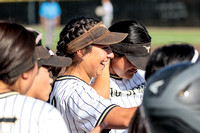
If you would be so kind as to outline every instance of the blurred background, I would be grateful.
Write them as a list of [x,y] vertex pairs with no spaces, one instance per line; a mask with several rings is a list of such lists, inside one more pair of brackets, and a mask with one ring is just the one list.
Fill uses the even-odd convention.
[[[147,28],[152,38],[152,46],[155,47],[175,42],[186,42],[190,43],[196,47],[200,46],[200,0],[111,0],[114,10],[114,17],[112,23],[122,20],[133,19],[137,20],[143,23]],[[13,20],[20,23],[37,29],[41,32],[44,32],[40,26],[39,9],[40,5],[45,1],[43,0],[0,0],[0,19],[7,20]],[[56,42],[58,38],[58,34],[64,25],[69,19],[80,16],[87,16],[99,18],[101,21],[101,17],[96,14],[95,11],[98,6],[101,6],[101,0],[56,0],[60,5],[62,11],[61,18],[61,26],[57,28],[56,34],[54,38],[55,45],[53,46],[53,50],[56,46]]]

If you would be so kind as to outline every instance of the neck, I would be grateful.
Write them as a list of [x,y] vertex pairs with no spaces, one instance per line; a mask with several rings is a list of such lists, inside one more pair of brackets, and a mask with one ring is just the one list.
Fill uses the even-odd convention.
[[13,88],[7,84],[6,84],[2,81],[0,81],[0,93],[4,93],[14,91],[10,88]]
[[116,74],[113,69],[112,66],[112,65],[111,63],[109,68],[110,74],[112,74],[116,75]]
[[81,67],[80,66],[80,65],[76,66],[71,66],[67,68],[64,74],[65,75],[70,75],[75,76],[83,80],[84,81],[89,84],[91,79],[84,69]]

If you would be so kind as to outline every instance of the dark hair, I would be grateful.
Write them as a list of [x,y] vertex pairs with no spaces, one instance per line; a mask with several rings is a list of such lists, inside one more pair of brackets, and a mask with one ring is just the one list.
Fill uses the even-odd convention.
[[126,43],[137,44],[146,43],[151,42],[151,38],[147,30],[143,24],[135,20],[127,20],[125,21],[121,21],[114,24],[109,28],[110,31],[115,32],[128,33],[128,35],[122,42]]
[[185,44],[187,43],[183,44],[172,44],[167,46],[163,46],[159,48],[158,48],[153,52],[148,61],[146,67],[145,79],[147,80],[152,74],[160,69],[165,66],[171,64],[177,63],[181,61],[191,61],[191,60],[194,55],[194,47],[189,44]]
[[[86,32],[98,23],[100,22],[100,21],[94,18],[86,17],[80,17],[72,19],[71,19],[65,26],[63,29],[60,34],[60,38],[57,44],[57,50],[56,54],[60,56],[67,56],[73,58],[74,54],[69,54],[67,44],[84,33]],[[91,49],[92,45],[90,45],[85,48],[86,49],[86,53],[91,51]]]
[[133,116],[129,125],[128,133],[146,133],[147,131],[146,130],[144,118],[142,118],[140,111],[140,106],[139,106]]
[[10,77],[6,76],[9,72],[18,66],[22,64],[27,60],[31,58],[34,55],[35,43],[34,35],[30,32],[28,31],[22,26],[16,23],[8,22],[0,22],[0,53],[3,53],[1,54],[0,63],[0,80],[1,80],[7,84],[11,85],[12,84],[16,81],[19,74],[13,77]]

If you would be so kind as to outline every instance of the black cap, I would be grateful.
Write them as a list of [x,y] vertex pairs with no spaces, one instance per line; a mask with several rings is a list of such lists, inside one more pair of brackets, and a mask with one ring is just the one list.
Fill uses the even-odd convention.
[[147,62],[149,58],[150,54],[151,42],[147,43],[140,44],[136,44],[126,43],[120,42],[120,43],[113,45],[110,46],[113,52],[114,52],[125,55],[127,59],[131,62],[131,64],[142,70],[145,70]]

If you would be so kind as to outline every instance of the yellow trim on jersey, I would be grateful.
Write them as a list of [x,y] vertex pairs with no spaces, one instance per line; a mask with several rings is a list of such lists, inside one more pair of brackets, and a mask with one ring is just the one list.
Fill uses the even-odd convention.
[[102,114],[97,122],[95,126],[97,126],[101,124],[107,115],[113,108],[119,106],[114,104],[112,105],[111,105],[107,108],[106,109]]
[[122,78],[115,74],[110,74],[110,78],[111,76],[112,78],[121,80]]
[[19,93],[20,92],[13,91],[12,92],[0,93],[0,98],[8,97],[9,96],[14,95],[18,95]]
[[74,79],[82,81],[87,84],[90,85],[88,83],[78,77],[71,75],[62,75],[64,76],[60,76],[54,81],[59,81],[69,79]]

